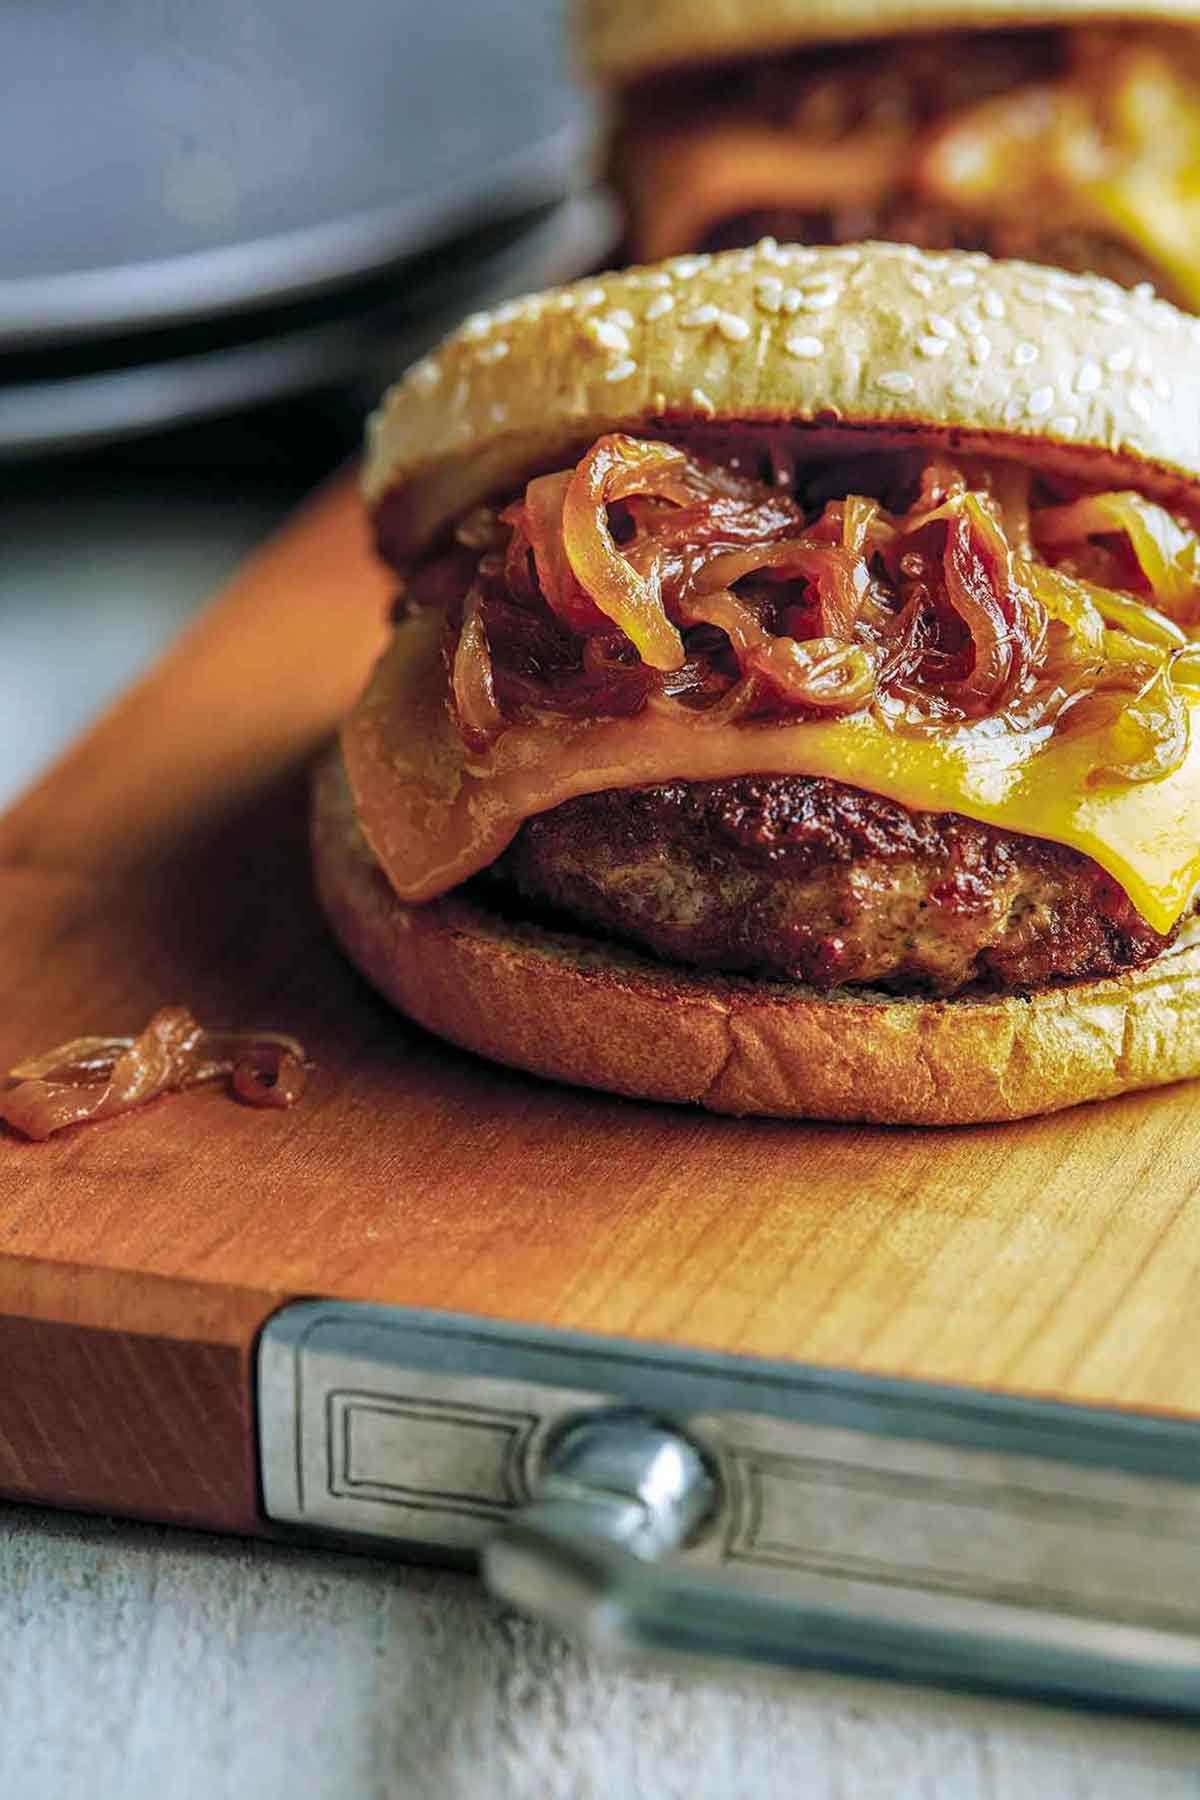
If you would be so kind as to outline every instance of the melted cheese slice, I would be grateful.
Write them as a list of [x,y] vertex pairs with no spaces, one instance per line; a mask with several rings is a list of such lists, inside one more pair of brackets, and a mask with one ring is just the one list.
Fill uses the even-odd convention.
[[842,144],[806,143],[793,132],[768,125],[699,123],[665,133],[645,130],[638,139],[635,188],[630,198],[637,214],[638,252],[647,261],[661,260],[697,245],[713,227],[742,213],[780,209],[803,213],[877,204],[892,189],[910,154],[910,138],[898,133],[857,134]]
[[[698,117],[692,124],[660,130],[651,123],[638,133],[631,198],[637,217],[639,254],[650,261],[694,248],[717,226],[742,214],[777,210],[809,213],[878,205],[910,187],[915,196],[971,218],[1046,216],[1051,228],[1099,231],[1120,239],[1169,276],[1182,297],[1200,307],[1200,129],[1195,71],[1176,69],[1167,53],[1125,33],[1123,50],[1113,41],[1114,78],[1098,92],[1069,76],[1055,86],[1025,85],[952,113],[929,132],[857,132],[834,142],[813,141],[786,127]],[[1105,114],[1120,121],[1111,141],[1098,127]]]
[[528,817],[582,794],[680,779],[711,780],[754,774],[824,776],[875,793],[917,811],[946,811],[1074,848],[1092,858],[1113,876],[1151,927],[1165,934],[1182,915],[1200,879],[1200,699],[1193,708],[1190,751],[1178,771],[1154,783],[1089,785],[1088,779],[1103,757],[1100,733],[1018,735],[984,725],[917,737],[900,737],[866,715],[790,725],[710,725],[669,709],[648,708],[633,719],[534,722],[509,727],[484,756],[470,757],[446,708],[440,616],[425,614],[402,624],[341,736],[343,753],[360,825],[400,899],[423,903],[459,884],[498,857]]

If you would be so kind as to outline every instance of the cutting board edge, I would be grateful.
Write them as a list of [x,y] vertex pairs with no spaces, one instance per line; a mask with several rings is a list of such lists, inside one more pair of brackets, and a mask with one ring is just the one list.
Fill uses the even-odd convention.
[[286,1296],[144,1273],[66,1264],[0,1254],[0,1432],[0,1493],[13,1500],[238,1532],[255,1532],[260,1524],[254,1368],[259,1333]]

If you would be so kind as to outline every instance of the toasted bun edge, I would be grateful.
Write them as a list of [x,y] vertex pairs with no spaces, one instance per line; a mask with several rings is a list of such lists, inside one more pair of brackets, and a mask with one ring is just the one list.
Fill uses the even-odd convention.
[[957,1125],[1017,1119],[1200,1075],[1200,941],[1177,948],[1144,967],[1117,978],[1043,990],[1027,997],[931,1001],[862,993],[832,997],[802,987],[724,978],[670,968],[614,945],[505,919],[454,892],[424,907],[407,906],[396,897],[357,828],[340,758],[334,752],[315,771],[312,816],[313,869],[321,902],[347,956],[379,991],[420,1025],[466,1050],[535,1075],[642,1099],[696,1104],[718,1113],[911,1125]]
[[1126,292],[1109,281],[968,253],[924,253],[904,244],[783,248],[766,239],[755,247],[610,274],[475,315],[390,391],[370,422],[363,486],[385,553],[398,562],[421,552],[458,512],[579,450],[603,432],[704,433],[725,426],[796,428],[809,455],[907,442],[950,443],[1037,462],[1089,480],[1113,480],[1189,504],[1200,502],[1200,322],[1142,291]]
[[701,7],[691,0],[575,0],[575,36],[578,59],[584,71],[599,83],[620,86],[666,70],[702,63],[739,59],[814,44],[856,41],[938,31],[956,32],[1039,27],[1077,27],[1103,23],[1199,25],[1200,7],[1183,0],[1153,0],[1141,7],[1128,0],[709,0]]

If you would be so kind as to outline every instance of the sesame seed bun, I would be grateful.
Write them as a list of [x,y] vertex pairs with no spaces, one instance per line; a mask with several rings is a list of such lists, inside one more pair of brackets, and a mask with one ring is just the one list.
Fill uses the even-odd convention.
[[358,830],[340,758],[331,755],[317,772],[312,820],[313,863],[322,904],[347,955],[378,990],[421,1025],[465,1049],[540,1076],[646,1099],[697,1104],[718,1113],[925,1125],[1013,1120],[1200,1074],[1200,944],[1193,933],[1150,964],[1116,978],[1046,989],[1030,996],[936,1001],[897,998],[861,990],[830,998],[798,984],[765,983],[673,969],[595,939],[510,921],[455,892],[424,906],[408,906],[397,898]]
[[[399,564],[424,551],[464,508],[580,453],[598,434],[619,429],[719,444],[760,427],[784,434],[802,457],[911,445],[1001,456],[1200,507],[1200,322],[1143,293],[1053,270],[887,244],[825,249],[780,248],[768,241],[753,249],[624,271],[509,305],[469,321],[390,393],[372,422],[364,488],[382,547]],[[319,892],[341,943],[366,976],[409,1016],[458,1045],[537,1074],[645,1098],[699,1103],[715,1111],[918,1124],[1014,1119],[1200,1073],[1200,942],[1190,926],[1158,959],[1121,977],[1008,997],[930,1001],[858,991],[830,996],[805,987],[688,973],[590,938],[514,921],[482,908],[460,888],[419,907],[400,901],[359,831],[339,758],[318,775],[312,842]]]
[[392,389],[371,421],[363,487],[384,552],[398,562],[423,550],[460,511],[613,430],[696,436],[730,427],[794,430],[801,455],[904,444],[955,447],[1028,461],[1088,480],[1130,486],[1190,505],[1200,501],[1200,321],[1139,290],[1129,293],[1104,280],[967,253],[929,253],[892,243],[830,248],[780,247],[767,240],[751,249],[682,257],[655,268],[635,268],[537,295],[473,317]]
[[598,81],[617,87],[681,65],[719,61],[826,42],[879,38],[911,33],[1051,26],[1078,27],[1103,22],[1200,24],[1200,7],[1182,0],[1156,0],[1141,6],[1130,0],[926,0],[703,0],[578,0],[576,12],[578,50],[586,70]]

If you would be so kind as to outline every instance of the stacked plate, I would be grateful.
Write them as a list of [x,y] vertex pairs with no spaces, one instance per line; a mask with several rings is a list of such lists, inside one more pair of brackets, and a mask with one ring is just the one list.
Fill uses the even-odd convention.
[[80,446],[315,389],[384,380],[433,338],[452,314],[584,268],[608,247],[605,212],[578,192],[588,120],[560,62],[556,0],[484,0],[430,7],[402,0],[261,0],[163,8],[129,0],[113,9],[67,0],[52,8],[16,8],[1,23],[8,101],[0,117],[0,454]]

